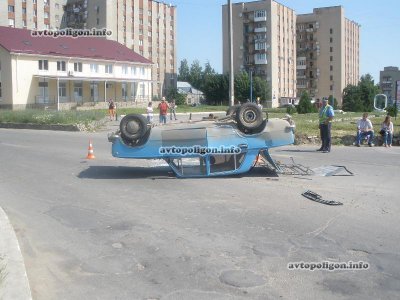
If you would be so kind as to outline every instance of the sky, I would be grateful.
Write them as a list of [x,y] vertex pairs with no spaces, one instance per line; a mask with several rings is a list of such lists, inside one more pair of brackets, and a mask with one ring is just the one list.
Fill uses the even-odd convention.
[[[373,76],[375,83],[379,83],[379,72],[386,66],[395,66],[400,67],[400,0],[385,0],[379,1],[371,0],[280,0],[278,2],[291,8],[298,14],[311,13],[314,8],[340,5],[344,7],[346,17],[360,24],[360,76],[368,73]],[[170,0],[166,1],[177,6],[177,55],[178,69],[181,60],[187,59],[190,65],[196,58],[203,67],[207,60],[217,72],[222,73],[222,5],[227,4],[228,0]],[[232,3],[252,2],[250,1],[238,1],[232,0]]]

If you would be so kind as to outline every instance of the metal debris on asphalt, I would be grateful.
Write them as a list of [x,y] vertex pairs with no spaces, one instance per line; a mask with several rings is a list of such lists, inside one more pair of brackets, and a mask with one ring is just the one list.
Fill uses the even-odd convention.
[[308,190],[304,192],[301,195],[313,201],[324,204],[329,205],[335,206],[338,205],[343,205],[343,203],[338,201],[330,200],[326,200],[322,198],[322,196],[316,193],[311,191],[312,190]]

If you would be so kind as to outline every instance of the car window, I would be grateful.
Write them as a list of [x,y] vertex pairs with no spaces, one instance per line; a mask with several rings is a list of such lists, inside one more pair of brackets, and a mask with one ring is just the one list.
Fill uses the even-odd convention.
[[210,155],[210,172],[213,173],[225,172],[229,171],[233,171],[239,168],[241,165],[244,159],[245,155],[243,152],[239,154],[215,155]]
[[206,175],[207,171],[205,158],[203,157],[196,157],[194,158],[185,158],[173,159],[171,162],[173,166],[176,170],[179,175],[184,176],[193,176]]

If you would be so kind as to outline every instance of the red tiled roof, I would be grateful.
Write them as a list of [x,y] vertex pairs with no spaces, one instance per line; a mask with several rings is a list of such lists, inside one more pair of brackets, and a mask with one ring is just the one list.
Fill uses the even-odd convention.
[[0,26],[0,45],[9,52],[20,53],[44,55],[98,59],[110,60],[115,61],[134,62],[147,64],[151,64],[152,62],[123,45],[118,42],[99,37],[79,37],[75,38],[69,37],[60,37],[56,38],[45,36],[37,37],[31,36],[31,30]]

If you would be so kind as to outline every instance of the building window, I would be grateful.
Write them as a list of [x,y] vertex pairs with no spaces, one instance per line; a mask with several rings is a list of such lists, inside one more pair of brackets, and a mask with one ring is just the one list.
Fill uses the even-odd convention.
[[124,66],[126,65],[122,66],[122,74],[128,74],[128,66]]
[[96,21],[97,25],[99,25],[99,18],[97,18]]
[[67,93],[66,82],[60,82],[59,85],[59,97],[66,97]]
[[48,12],[44,12],[44,18],[49,18],[49,13]]
[[33,10],[33,16],[35,16],[36,18],[37,14],[37,10]]
[[333,85],[330,85],[330,90],[333,91]]
[[48,70],[48,60],[40,60],[38,61],[39,69],[40,70]]
[[333,30],[334,29],[330,28],[330,34],[333,34]]
[[55,9],[59,9],[59,4],[57,3],[55,3]]
[[257,18],[267,17],[266,16],[266,11],[264,10],[259,10],[255,11],[254,17]]
[[48,0],[44,0],[43,3],[44,1],[44,6],[48,6]]
[[64,61],[57,61],[57,71],[66,71],[66,62]]
[[12,5],[8,5],[8,12],[14,13],[15,9],[14,11],[14,6]]
[[26,20],[23,20],[22,23],[23,23],[23,27],[27,27],[27,25]]
[[127,89],[127,83],[121,83],[121,91],[122,97],[126,102],[128,94]]
[[75,62],[74,65],[74,71],[77,72],[82,72],[82,63],[80,62]]
[[139,46],[142,46],[143,44],[143,40],[139,40]]
[[334,42],[333,41],[333,38],[331,36],[330,38],[330,43]]
[[98,73],[98,64],[90,64],[90,69],[92,73]]
[[113,72],[113,66],[112,64],[108,64],[106,65],[105,66],[105,73],[112,74]]
[[74,85],[74,97],[75,101],[82,101],[83,89],[83,87],[82,82],[75,82]]
[[9,25],[10,27],[14,27],[15,25],[14,19],[9,19]]
[[333,75],[330,75],[330,80],[333,81]]
[[22,10],[22,14],[26,14],[26,8],[23,7]]
[[330,68],[330,71],[333,71],[333,66],[331,64]]
[[333,47],[330,47],[330,52],[333,52]]
[[330,56],[330,60],[332,63],[333,60],[333,56]]
[[2,97],[2,92],[1,81],[0,84],[0,100]]
[[38,2],[36,0],[32,0],[33,4],[36,4]]

